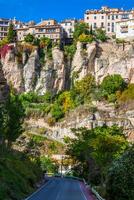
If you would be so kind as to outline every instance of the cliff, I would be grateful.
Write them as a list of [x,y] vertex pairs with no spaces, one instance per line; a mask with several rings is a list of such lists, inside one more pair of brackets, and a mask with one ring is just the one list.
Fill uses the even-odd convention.
[[[52,49],[52,58],[44,57],[44,64],[41,64],[39,51],[36,47],[30,51],[24,50],[20,53],[17,47],[9,48],[4,57],[1,56],[0,81],[0,99],[4,99],[7,94],[8,88],[7,84],[15,88],[17,92],[30,92],[34,91],[42,95],[48,91],[55,93],[65,89],[69,89],[69,88],[73,81],[80,80],[84,77],[89,73],[92,73],[98,83],[102,82],[103,78],[110,74],[119,74],[129,83],[134,83],[134,44],[127,44],[124,46],[120,44],[106,43],[94,43],[85,45],[78,42],[76,51],[72,59],[65,57],[64,52],[57,47]],[[102,103],[95,105],[97,111],[92,113],[88,111],[83,107],[79,110],[74,111],[61,122],[56,124],[54,127],[50,127],[44,120],[43,118],[36,120],[30,118],[28,122],[28,126],[32,131],[32,128],[38,129],[39,127],[47,129],[47,135],[54,138],[61,140],[67,135],[73,137],[73,132],[72,134],[71,128],[76,128],[84,126],[90,128],[98,126],[101,126],[105,124],[109,126],[116,124],[123,128],[126,135],[133,139],[134,129],[134,120],[133,112],[134,108],[128,109],[124,111],[122,110],[117,110],[112,106],[107,105]]]
[[11,85],[19,92],[26,92],[35,91],[41,94],[45,93],[47,91],[52,91],[55,93],[67,88],[71,83],[68,84],[66,81],[74,79],[74,75],[76,75],[75,79],[81,80],[86,74],[91,73],[95,76],[97,82],[101,82],[106,75],[111,74],[119,74],[126,80],[131,83],[134,83],[134,44],[128,44],[124,47],[121,45],[110,43],[103,43],[97,44],[95,43],[84,45],[78,42],[76,52],[71,62],[65,59],[64,52],[57,47],[52,49],[52,59],[44,58],[44,63],[42,66],[40,62],[40,57],[37,49],[36,48],[29,53],[25,51],[22,52],[21,62],[19,61],[18,56],[19,53],[16,47],[9,49],[5,56],[1,58],[2,70],[7,81],[9,85]]

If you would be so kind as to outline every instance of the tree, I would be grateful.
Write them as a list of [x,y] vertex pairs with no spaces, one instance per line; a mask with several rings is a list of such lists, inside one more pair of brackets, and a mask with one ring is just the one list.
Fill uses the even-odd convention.
[[86,23],[82,22],[81,23],[77,23],[75,26],[75,28],[73,36],[76,42],[77,41],[78,41],[79,36],[82,34],[89,35],[89,27]]
[[102,29],[100,28],[96,30],[95,34],[97,39],[103,42],[105,42],[107,39],[106,32]]
[[8,146],[10,147],[13,141],[15,141],[16,138],[21,134],[23,130],[22,126],[24,118],[24,109],[18,95],[10,94],[10,97],[8,101],[7,102],[6,106],[8,118],[7,119],[5,135],[6,133],[6,139],[8,142]]
[[40,39],[40,47],[43,48],[47,48],[45,49],[52,48],[52,40],[51,39],[44,36]]
[[[76,137],[74,139],[70,139],[67,143],[68,145],[67,152],[76,162],[76,164],[81,164],[81,169],[84,170],[80,173],[86,178],[89,177],[90,181],[94,182],[97,173],[101,178],[101,184],[105,183],[107,174],[107,172],[112,162],[120,156],[124,151],[127,147],[128,144],[124,135],[123,134],[121,129],[116,126],[109,127],[105,126],[102,127],[98,127],[91,130],[89,130],[85,128],[73,129],[73,131]],[[93,179],[92,180],[90,179],[91,173],[92,171],[92,175]]]
[[133,189],[134,183],[134,145],[133,145],[117,160],[114,162],[108,172],[108,177],[106,186],[108,199],[111,200],[126,200],[124,199],[130,200],[134,199],[134,187]]
[[108,97],[110,95],[114,94],[118,91],[122,91],[121,92],[125,89],[127,85],[123,78],[122,79],[121,75],[116,74],[114,75],[109,75],[103,79],[103,82],[101,83],[100,88],[101,88],[104,95],[104,96]]
[[14,25],[11,23],[10,23],[7,35],[8,42],[11,43],[15,42],[16,40],[16,31],[14,29]]
[[72,45],[68,45],[64,46],[64,48],[65,56],[66,56],[71,59],[72,59],[76,51],[76,47],[73,43]]
[[80,35],[78,39],[80,42],[91,43],[93,42],[94,38],[92,35],[87,35],[83,33],[83,34]]
[[26,36],[24,39],[25,42],[29,43],[33,43],[35,39],[35,37],[31,34],[30,33],[27,35]]
[[84,102],[89,102],[91,99],[91,94],[92,90],[95,86],[95,81],[94,77],[90,74],[86,75],[82,80],[79,81],[76,81],[75,86],[74,85],[76,92],[77,90],[77,92],[81,97],[82,98],[84,99]]
[[65,113],[64,112],[61,106],[61,105],[56,102],[55,102],[52,107],[51,112],[52,117],[57,121],[62,118],[63,118]]

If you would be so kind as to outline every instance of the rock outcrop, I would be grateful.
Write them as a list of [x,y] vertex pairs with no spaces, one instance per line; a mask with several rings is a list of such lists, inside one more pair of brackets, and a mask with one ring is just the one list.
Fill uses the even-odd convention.
[[63,141],[64,137],[68,136],[73,138],[74,136],[73,131],[72,133],[72,128],[78,128],[85,127],[89,129],[96,128],[94,127],[106,125],[108,126],[117,125],[123,128],[124,133],[128,138],[129,140],[134,141],[134,110],[130,110],[126,112],[116,110],[113,105],[106,104],[102,103],[98,103],[95,111],[90,110],[90,108],[85,106],[82,106],[76,109],[76,110],[69,113],[62,122],[56,123],[56,125],[52,127],[47,124],[43,118],[36,119],[36,122],[34,119],[30,119],[26,120],[28,130],[29,130],[34,133],[34,132],[38,133],[38,129],[40,128],[45,130],[44,134],[48,137],[61,141]]
[[40,59],[37,48],[33,50],[29,56],[26,52],[22,52],[22,61],[18,63],[18,53],[15,47],[9,50],[5,57],[1,58],[2,68],[4,75],[7,80],[8,84],[15,88],[19,92],[25,92],[36,91],[40,94],[44,94],[45,92],[50,91],[56,93],[64,89],[68,89],[71,84],[67,82],[75,79],[76,80],[80,80],[89,73],[92,73],[95,77],[97,82],[99,83],[109,74],[119,74],[127,81],[134,84],[134,45],[132,44],[119,45],[112,43],[102,43],[98,44],[94,42],[94,43],[86,45],[78,42],[76,52],[71,62],[64,58],[64,52],[57,47],[52,49],[52,60],[46,57],[44,65],[40,65]]
[[103,79],[108,75],[116,74],[120,74],[127,82],[134,83],[134,45],[130,44],[124,45],[126,46],[121,45],[106,43],[102,43],[104,44],[99,44],[95,61],[95,76],[98,83],[102,82]]
[[1,65],[0,66],[0,103],[4,102],[7,98],[9,94],[9,87],[3,73]]
[[77,49],[72,62],[71,72],[71,76],[72,76],[76,73],[78,74],[77,79],[80,80],[85,77],[88,73],[93,73],[94,71],[94,66],[96,51],[97,51],[96,47],[96,43],[86,45],[85,47],[82,43],[78,42],[77,47]]

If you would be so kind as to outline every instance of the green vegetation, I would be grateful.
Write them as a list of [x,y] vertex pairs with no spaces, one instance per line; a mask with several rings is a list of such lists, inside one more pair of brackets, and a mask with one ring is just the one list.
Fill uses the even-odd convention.
[[88,35],[89,35],[90,31],[89,33],[89,26],[85,23],[81,22],[83,23],[77,23],[75,26],[75,30],[73,36],[75,41],[78,41],[79,36],[83,34]]
[[42,156],[40,159],[40,160],[42,171],[49,173],[58,173],[58,164],[57,167],[55,163],[54,165],[54,163],[50,157],[48,157]]
[[0,199],[6,200],[10,200],[17,199],[17,200],[26,198],[26,197],[36,189],[36,184],[39,180],[40,181],[42,173],[38,165],[30,160],[26,155],[18,152],[10,152],[6,150],[1,155],[1,150],[0,153]]
[[134,84],[129,84],[127,88],[126,87],[126,91],[125,89],[122,93],[116,95],[118,95],[118,101],[122,103],[122,102],[126,102],[127,103],[129,101],[133,101],[134,99]]
[[123,200],[125,199],[130,200],[134,199],[134,191],[133,187],[134,183],[134,145],[128,149],[119,159],[114,162],[113,163],[108,172],[107,185],[106,183],[107,194],[107,198],[110,200]]
[[16,40],[16,31],[14,30],[14,26],[15,25],[11,24],[9,26],[7,37],[8,42],[11,43],[15,42]]
[[64,46],[64,48],[65,56],[71,58],[72,59],[76,51],[76,45],[74,44],[70,45],[68,45]]
[[29,43],[33,43],[35,38],[34,37],[33,35],[29,33],[30,34],[26,35],[26,37],[24,39],[25,42]]
[[102,41],[100,42],[105,42],[107,39],[106,32],[102,29],[100,28],[96,30],[95,33],[96,39]]
[[91,43],[95,40],[94,39],[93,35],[91,35],[81,34],[78,39],[80,42],[85,43]]
[[111,167],[112,162],[119,158],[124,152],[127,148],[128,147],[128,143],[121,129],[116,126],[109,127],[105,126],[101,127],[98,127],[91,130],[89,130],[85,128],[73,129],[73,131],[76,137],[75,139],[66,138],[65,141],[66,142],[68,147],[67,150],[67,154],[68,154],[72,157],[75,162],[73,172],[75,176],[84,177],[90,183],[94,185],[99,186],[105,190],[105,185],[107,181],[109,168]]
[[101,94],[101,96],[105,98],[110,102],[115,102],[117,100],[117,96],[116,94],[120,92],[121,94],[127,87],[127,85],[123,78],[120,75],[116,74],[114,75],[109,75],[103,79],[103,81],[100,86]]

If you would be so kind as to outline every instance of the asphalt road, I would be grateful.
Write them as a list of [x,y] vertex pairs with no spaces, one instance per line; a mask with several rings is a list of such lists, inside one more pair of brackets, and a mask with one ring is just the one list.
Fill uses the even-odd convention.
[[27,198],[27,200],[88,200],[88,197],[87,199],[86,195],[81,186],[81,183],[78,181],[73,180],[69,179],[59,178],[55,178],[51,180],[38,191],[31,196],[32,197]]

